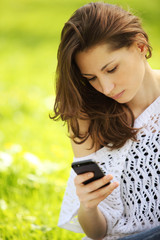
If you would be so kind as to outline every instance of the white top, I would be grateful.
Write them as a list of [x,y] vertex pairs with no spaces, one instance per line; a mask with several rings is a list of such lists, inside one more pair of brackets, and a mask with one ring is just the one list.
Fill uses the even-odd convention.
[[[113,180],[120,183],[119,187],[114,190],[108,197],[99,204],[99,208],[107,220],[108,226],[107,236],[103,239],[108,240],[114,240],[118,238],[152,228],[160,225],[160,146],[160,96],[135,120],[134,127],[143,127],[137,135],[139,142],[135,142],[129,139],[122,148],[114,150],[104,147],[89,156],[78,158],[74,158],[74,161],[84,160],[91,158],[96,161],[103,171],[107,174],[112,174],[114,178]],[[76,175],[72,169],[68,182],[62,205],[58,226],[73,231],[82,233],[83,231],[78,221],[77,215],[77,211],[80,205],[79,200],[76,194],[74,183],[73,181]],[[86,237],[83,239],[91,239]]]

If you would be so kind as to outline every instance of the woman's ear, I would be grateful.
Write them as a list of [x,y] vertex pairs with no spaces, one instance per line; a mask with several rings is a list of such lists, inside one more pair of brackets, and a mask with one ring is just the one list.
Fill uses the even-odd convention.
[[145,44],[141,42],[137,42],[137,46],[141,53],[144,53],[144,51],[146,55],[148,49],[146,45]]
[[147,46],[148,44],[146,39],[143,34],[139,33],[136,35],[136,44],[138,48],[138,49],[142,54],[142,55],[146,56],[147,52],[148,52],[148,47]]

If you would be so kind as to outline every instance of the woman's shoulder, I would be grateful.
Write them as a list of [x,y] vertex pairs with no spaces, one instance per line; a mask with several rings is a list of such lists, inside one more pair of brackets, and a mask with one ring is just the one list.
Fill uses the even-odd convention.
[[[72,147],[74,155],[74,156],[80,158],[78,157],[83,157],[91,154],[95,152],[100,149],[100,145],[99,147],[94,144],[92,139],[91,136],[89,136],[84,143],[79,144],[74,142],[75,141],[71,140]],[[80,132],[82,135],[88,132],[89,124],[90,126],[90,121],[88,120],[84,120],[78,119],[78,121]],[[78,142],[81,140],[77,138],[78,139],[74,139]],[[72,135],[72,131],[70,129],[70,135]]]

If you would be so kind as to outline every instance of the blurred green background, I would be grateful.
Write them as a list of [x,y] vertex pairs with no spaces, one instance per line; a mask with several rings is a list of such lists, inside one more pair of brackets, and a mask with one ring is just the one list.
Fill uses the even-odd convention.
[[[56,54],[59,42],[61,30],[65,22],[76,9],[89,1],[78,0],[2,0],[0,2],[0,240],[4,239],[25,240],[32,239],[36,240],[81,239],[82,234],[77,234],[58,228],[57,225],[58,217],[63,196],[70,170],[70,166],[73,156],[66,129],[61,122],[54,122],[47,117],[51,113],[54,101],[54,77],[56,65]],[[143,21],[143,26],[149,35],[151,44],[153,48],[153,57],[148,61],[153,68],[160,68],[160,46],[159,42],[160,34],[160,15],[159,0],[148,1],[144,0],[117,1],[108,1],[108,3],[115,3],[121,5],[126,9],[130,8],[132,12],[141,17]]]

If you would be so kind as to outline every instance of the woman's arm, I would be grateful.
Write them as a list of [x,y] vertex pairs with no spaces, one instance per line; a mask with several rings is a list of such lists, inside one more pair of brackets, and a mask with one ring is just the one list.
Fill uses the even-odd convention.
[[[101,146],[97,146],[97,148],[94,144],[92,149],[90,149],[92,145],[93,142],[92,141],[91,137],[89,136],[85,142],[81,144],[77,144],[73,141],[71,140],[72,147],[74,154],[75,157],[83,157],[93,153],[97,151],[100,147]],[[80,132],[82,135],[88,132],[89,122],[90,121],[84,120],[78,120]],[[73,134],[70,128],[70,135],[72,136]],[[80,139],[75,139],[78,140]]]
[[[80,207],[78,213],[78,217],[80,224],[87,236],[93,239],[99,240],[101,239],[106,235],[107,231],[107,222],[104,216],[101,212],[98,207],[98,204],[108,196],[119,184],[116,182],[114,182],[105,187],[101,188],[105,184],[110,182],[113,178],[113,176],[111,175],[104,176],[104,177],[100,179],[90,183],[86,185],[83,184],[83,182],[93,177],[93,173],[83,173],[85,174],[77,175],[74,180],[76,188],[76,192],[80,202]],[[77,144],[72,141],[72,146],[74,154],[77,157],[81,157],[86,156],[98,150],[94,145],[92,149],[88,149],[92,146],[92,140],[90,136],[83,144]],[[79,122],[81,133],[85,133],[86,130],[87,132],[88,126],[88,122],[84,121],[79,121]]]
[[107,222],[105,218],[101,212],[98,207],[98,204],[103,200],[118,186],[117,182],[112,183],[106,187],[100,188],[101,187],[105,184],[109,182],[113,179],[112,175],[108,175],[100,179],[86,185],[83,184],[84,181],[88,179],[92,176],[93,178],[93,173],[89,177],[89,173],[85,173],[80,175],[75,178],[76,191],[80,201],[80,207],[78,213],[78,218],[81,225],[83,229],[87,236],[93,239],[101,239],[106,235],[107,231]]
[[97,207],[93,209],[86,209],[81,205],[78,212],[78,218],[81,225],[83,229],[87,236],[92,238],[93,239],[101,239],[106,235],[107,231],[107,222],[98,207]]

